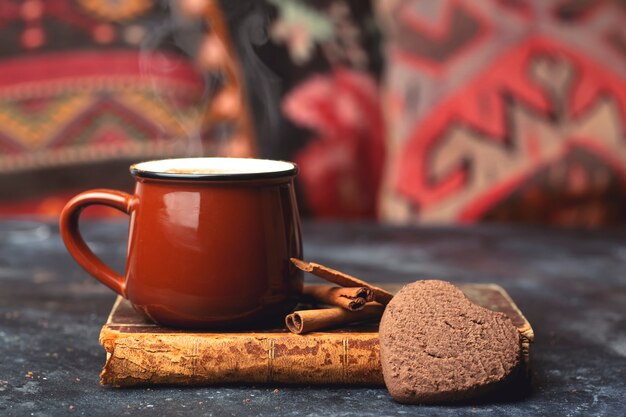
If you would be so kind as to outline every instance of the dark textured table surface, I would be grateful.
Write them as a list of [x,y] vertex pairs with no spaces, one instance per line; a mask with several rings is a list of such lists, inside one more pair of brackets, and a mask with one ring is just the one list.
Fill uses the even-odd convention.
[[[254,386],[195,388],[114,389],[98,386],[98,375],[104,360],[104,351],[98,344],[98,333],[110,309],[114,294],[82,271],[67,254],[54,224],[0,221],[0,416],[85,415],[89,416],[146,415],[361,415],[480,415],[590,415],[625,416],[626,409],[626,231],[597,232],[545,231],[538,229],[486,226],[459,229],[445,228],[412,229],[360,224],[304,224],[305,257],[375,282],[410,281],[437,277],[455,282],[495,282],[506,288],[535,328],[536,342],[532,348],[533,371],[530,393],[521,399],[442,407],[407,406],[394,403],[385,389]],[[126,224],[122,223],[88,223],[83,226],[85,236],[96,252],[120,271],[124,263]]]

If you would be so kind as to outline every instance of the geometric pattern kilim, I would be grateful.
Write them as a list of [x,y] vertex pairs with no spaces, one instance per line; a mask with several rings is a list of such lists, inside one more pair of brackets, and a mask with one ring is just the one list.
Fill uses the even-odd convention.
[[381,212],[383,218],[400,222],[472,222],[484,220],[529,221],[562,225],[593,226],[626,222],[626,40],[624,29],[626,10],[622,2],[539,0],[519,2],[499,0],[483,1],[449,0],[433,2],[409,0],[379,1],[382,20],[386,23],[388,68],[385,83],[385,103],[389,157],[382,195]]
[[0,163],[0,215],[19,214],[40,214],[56,216],[69,196],[88,188],[103,187],[131,190],[133,182],[127,170],[129,163],[163,157],[238,154],[248,153],[247,142],[230,140],[228,129],[206,121],[207,99],[213,84],[205,82],[190,54],[194,50],[178,42],[174,28],[195,24],[175,14],[165,1],[143,0],[124,2],[113,0],[3,0],[0,6]]
[[[80,61],[95,57],[82,57],[78,54],[63,59],[48,56],[35,59],[13,60],[10,66],[0,67],[0,77],[12,81],[0,86],[0,172],[105,158],[126,153],[130,156],[143,152],[145,156],[183,152],[189,145],[192,127],[201,125],[200,105],[202,85],[190,64],[181,61],[179,70],[164,77],[153,74],[146,76],[133,71],[139,59],[138,54],[124,52],[116,54],[99,55],[98,59],[110,65],[101,67],[102,74],[97,73],[97,62],[68,74],[64,68],[67,60]],[[36,74],[22,74],[21,79],[11,75],[33,65],[45,66],[48,70],[44,77],[38,78]],[[110,71],[112,62],[116,64],[117,73]],[[57,72],[59,77],[49,76]]]

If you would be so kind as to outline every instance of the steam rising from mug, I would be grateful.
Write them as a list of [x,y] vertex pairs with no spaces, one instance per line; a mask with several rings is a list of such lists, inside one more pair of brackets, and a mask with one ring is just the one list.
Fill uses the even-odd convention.
[[[202,120],[220,83],[219,75],[203,73],[204,89],[201,101],[191,114],[185,114],[177,108],[171,90],[161,85],[155,74],[162,74],[174,70],[179,63],[170,59],[160,51],[165,46],[178,49],[192,61],[197,55],[202,39],[206,32],[206,22],[192,20],[182,15],[179,2],[174,0],[163,0],[162,7],[168,14],[168,18],[153,28],[146,36],[141,44],[140,57],[140,69],[142,76],[150,80],[156,97],[168,106],[187,137],[175,139],[187,141],[185,155],[190,156],[199,156],[204,154],[202,139]],[[262,62],[255,50],[255,46],[264,45],[269,40],[270,9],[263,2],[252,0],[219,2],[230,29],[231,40],[234,46],[245,84],[247,98],[251,107],[261,154],[264,147],[273,138],[279,122],[279,99],[281,84],[279,77]],[[231,133],[223,126],[212,126],[213,140],[218,143],[228,137]]]

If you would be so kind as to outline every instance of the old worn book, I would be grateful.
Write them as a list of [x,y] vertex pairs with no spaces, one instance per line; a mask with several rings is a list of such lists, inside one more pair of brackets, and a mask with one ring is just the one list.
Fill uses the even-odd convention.
[[[357,325],[334,330],[297,335],[282,329],[248,332],[192,332],[161,327],[148,321],[133,309],[127,301],[118,296],[109,317],[100,334],[100,344],[106,349],[107,357],[101,376],[101,383],[118,387],[137,385],[160,384],[202,385],[237,383],[264,384],[317,384],[384,385],[379,355],[378,324]],[[533,338],[531,326],[501,286],[490,284],[470,284],[459,286],[471,300],[489,309],[502,312],[509,316],[520,332],[525,363],[528,364],[529,348]],[[388,289],[397,291],[398,285]]]

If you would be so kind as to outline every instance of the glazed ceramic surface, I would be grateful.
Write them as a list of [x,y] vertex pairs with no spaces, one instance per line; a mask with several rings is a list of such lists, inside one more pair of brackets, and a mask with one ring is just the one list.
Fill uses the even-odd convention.
[[[130,168],[137,181],[134,195],[111,190],[93,190],[78,195],[67,204],[61,216],[61,232],[68,250],[81,266],[105,284],[131,301],[135,308],[161,324],[178,327],[203,327],[256,326],[282,319],[284,314],[292,310],[302,289],[302,275],[289,261],[290,257],[302,258],[299,217],[294,192],[295,165],[290,164],[284,170],[256,172],[252,169],[228,172],[222,168],[206,173],[181,172],[171,168],[166,172],[143,171],[140,164]],[[124,277],[119,276],[99,260],[85,244],[78,230],[78,219],[81,209],[90,204],[106,204],[130,214],[130,223],[126,272]],[[211,161],[226,158],[200,158],[211,166]]]

